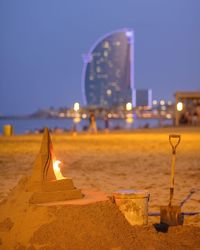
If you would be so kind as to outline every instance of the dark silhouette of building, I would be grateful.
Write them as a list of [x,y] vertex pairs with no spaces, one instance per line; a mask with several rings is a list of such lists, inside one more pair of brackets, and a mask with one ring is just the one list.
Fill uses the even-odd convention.
[[82,75],[82,82],[83,94],[84,100],[86,105],[92,106],[103,107],[107,107],[118,106],[123,105],[128,102],[132,102],[132,90],[134,86],[134,67],[133,69],[134,37],[133,30],[127,29],[123,29],[108,34],[98,40],[90,50],[88,54],[84,55],[84,65]]
[[137,107],[142,106],[151,107],[152,105],[152,90],[150,89],[136,89],[135,91],[136,95],[135,93],[136,105]]

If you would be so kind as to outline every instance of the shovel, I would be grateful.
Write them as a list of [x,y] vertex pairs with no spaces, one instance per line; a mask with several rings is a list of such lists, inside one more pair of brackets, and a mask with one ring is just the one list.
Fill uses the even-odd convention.
[[174,193],[174,181],[175,167],[176,153],[176,149],[180,142],[181,138],[181,136],[179,135],[172,134],[170,135],[169,136],[169,141],[172,148],[172,158],[171,169],[170,188],[170,196],[169,205],[167,206],[161,206],[160,209],[160,223],[170,226],[182,225],[183,223],[183,216],[181,213],[181,206],[176,206],[172,205],[172,201]]

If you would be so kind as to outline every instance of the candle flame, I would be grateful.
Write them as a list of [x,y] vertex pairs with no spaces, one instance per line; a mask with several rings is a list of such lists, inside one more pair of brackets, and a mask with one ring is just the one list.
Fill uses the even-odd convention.
[[57,180],[61,179],[65,179],[65,178],[62,174],[60,170],[59,163],[60,165],[61,161],[57,160],[53,162],[53,166],[54,172],[55,175]]

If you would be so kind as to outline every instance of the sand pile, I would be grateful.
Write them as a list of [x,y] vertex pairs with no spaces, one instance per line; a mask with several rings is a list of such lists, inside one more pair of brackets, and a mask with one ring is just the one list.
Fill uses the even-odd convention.
[[[17,185],[17,182],[20,178],[31,173],[31,167],[40,147],[41,135],[26,136],[0,137],[0,200],[4,199],[0,205],[0,250],[19,250],[27,249],[31,250],[66,249],[113,249],[117,250],[122,249],[200,249],[200,215],[190,216],[185,217],[184,226],[170,228],[165,232],[158,232],[154,224],[159,222],[159,217],[150,217],[148,227],[130,226],[116,206],[109,200],[87,205],[83,203],[78,205],[59,205],[41,206],[29,203],[32,192],[26,192],[27,186],[27,178],[23,177]],[[132,133],[116,133],[92,135],[80,135],[73,137],[67,134],[53,136],[56,154],[63,163],[63,174],[74,180],[74,184],[77,188],[101,190],[110,194],[115,190],[122,189],[141,189],[148,190],[151,195],[149,207],[150,212],[158,211],[160,205],[167,205],[169,201],[169,189],[168,185],[170,174],[171,153],[167,135],[173,131],[169,130],[158,130],[139,131]],[[195,190],[185,204],[182,211],[200,211],[200,201],[199,197],[200,191],[200,173],[199,169],[200,153],[200,129],[185,129],[174,132],[182,134],[182,140],[178,150],[176,170],[175,191],[175,202],[179,203],[189,194],[191,189]],[[9,191],[14,186],[15,188]]]
[[182,226],[170,228],[167,233],[157,232],[154,226],[138,227],[140,226],[130,226],[116,206],[110,201],[99,202],[89,205],[41,206],[29,204],[28,200],[32,194],[26,191],[27,179],[23,178],[15,188],[10,193],[6,200],[3,201],[0,206],[0,249],[7,250],[11,249],[20,250],[32,250],[37,249],[41,250],[88,249],[116,249],[114,250],[125,249],[197,249],[200,245],[200,228],[192,226]]

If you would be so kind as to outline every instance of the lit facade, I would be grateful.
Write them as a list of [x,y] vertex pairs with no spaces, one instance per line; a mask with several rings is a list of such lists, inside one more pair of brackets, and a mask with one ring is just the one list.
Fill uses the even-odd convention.
[[88,54],[84,55],[84,64],[82,76],[82,83],[83,95],[85,104],[91,106],[110,107],[123,105],[128,102],[132,102],[132,90],[134,86],[134,63],[133,59],[134,51],[134,37],[133,30],[127,29],[123,29],[111,33],[98,40],[91,49]]

